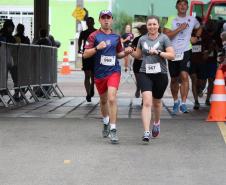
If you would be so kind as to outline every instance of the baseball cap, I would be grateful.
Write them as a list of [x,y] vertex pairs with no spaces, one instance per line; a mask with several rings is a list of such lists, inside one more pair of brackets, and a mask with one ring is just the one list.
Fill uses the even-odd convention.
[[111,11],[107,10],[102,10],[99,15],[99,18],[105,15],[107,15],[111,17],[113,17]]
[[176,5],[181,2],[184,2],[188,4],[188,1],[186,0],[177,0]]

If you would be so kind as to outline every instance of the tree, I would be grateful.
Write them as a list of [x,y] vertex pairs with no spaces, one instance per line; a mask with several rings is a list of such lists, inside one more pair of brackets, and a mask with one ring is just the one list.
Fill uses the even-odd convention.
[[131,25],[133,21],[133,17],[132,17],[127,14],[123,12],[120,12],[116,14],[113,14],[114,22],[113,26],[113,30],[117,33],[120,34],[124,33],[124,29],[127,24],[130,24]]

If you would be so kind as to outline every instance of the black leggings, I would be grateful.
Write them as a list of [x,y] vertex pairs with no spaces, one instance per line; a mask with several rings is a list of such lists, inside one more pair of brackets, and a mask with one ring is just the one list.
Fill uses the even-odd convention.
[[161,99],[163,96],[168,84],[168,78],[167,74],[162,73],[152,74],[140,73],[139,76],[139,82],[141,89],[142,92],[147,91],[152,91],[153,97],[156,99]]

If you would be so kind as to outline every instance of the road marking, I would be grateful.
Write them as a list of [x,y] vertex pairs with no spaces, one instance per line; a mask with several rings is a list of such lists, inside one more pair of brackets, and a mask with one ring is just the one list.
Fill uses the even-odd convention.
[[71,164],[71,160],[64,160],[64,164]]
[[218,126],[220,129],[222,135],[226,145],[226,124],[223,122],[217,122]]

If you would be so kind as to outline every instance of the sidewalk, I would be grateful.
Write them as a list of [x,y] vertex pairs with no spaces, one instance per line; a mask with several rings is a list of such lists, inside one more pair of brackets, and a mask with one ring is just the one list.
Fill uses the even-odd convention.
[[[83,83],[84,79],[84,75],[83,71],[79,70],[80,71],[75,70],[69,75],[64,75],[58,74],[58,83],[65,96],[63,99],[53,98],[49,100],[43,99],[40,102],[27,105],[22,104],[22,106],[12,110],[6,109],[0,106],[0,113],[1,117],[18,117],[22,118],[27,117],[54,118],[99,118],[100,116],[99,97],[95,89],[95,95],[92,99],[91,103],[86,102],[85,97],[86,95]],[[121,82],[118,93],[118,107],[119,105],[118,117],[119,119],[123,118],[127,118],[131,119],[136,118],[140,118],[141,106],[141,98],[136,98],[134,97],[136,86],[135,88],[135,83],[133,73],[127,72],[128,73],[122,72]],[[190,119],[194,117],[197,119],[205,120],[208,113],[209,107],[205,106],[205,97],[201,98],[200,101],[201,106],[200,110],[193,110],[193,99],[190,93],[187,102],[188,108],[190,112],[189,114],[178,114],[177,119]],[[168,87],[163,98],[163,104],[162,119],[167,119],[172,118],[172,110],[173,100],[171,96],[170,90]]]

